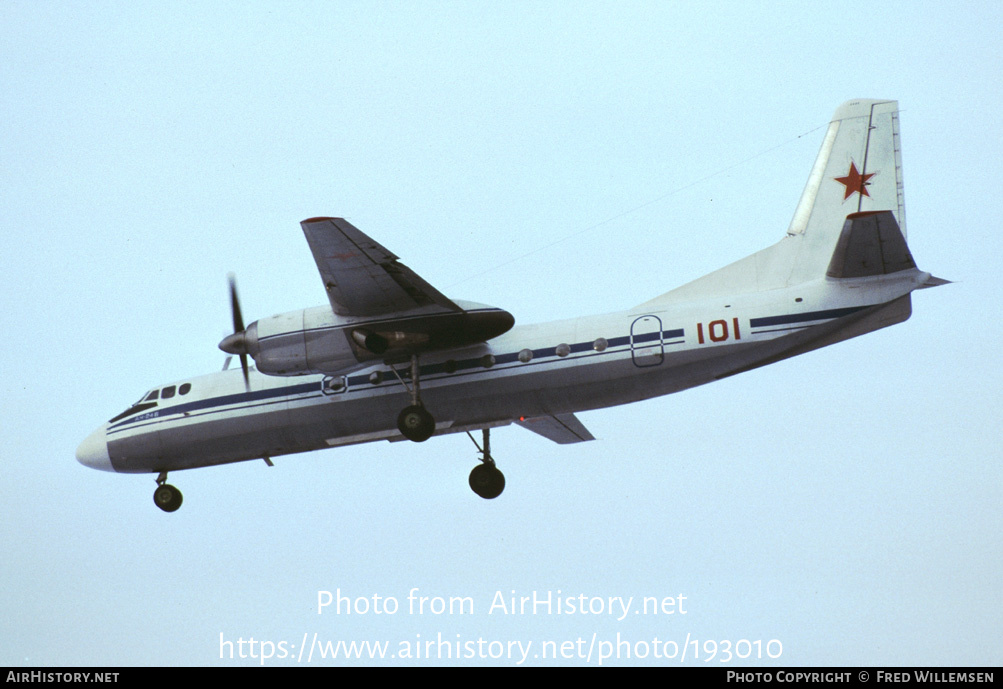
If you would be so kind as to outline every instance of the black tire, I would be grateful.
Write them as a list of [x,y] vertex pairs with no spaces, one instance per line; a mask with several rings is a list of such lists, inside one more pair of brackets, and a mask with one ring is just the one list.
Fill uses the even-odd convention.
[[501,471],[494,466],[482,463],[474,468],[471,472],[469,478],[469,484],[472,490],[479,496],[485,499],[493,499],[499,496],[503,492],[505,485],[505,478]]
[[183,498],[181,492],[174,486],[167,484],[162,484],[156,489],[154,495],[154,502],[160,509],[166,512],[173,512],[180,508]]
[[408,439],[415,442],[422,442],[431,437],[435,430],[435,422],[430,413],[421,405],[410,405],[401,411],[397,420],[398,429]]

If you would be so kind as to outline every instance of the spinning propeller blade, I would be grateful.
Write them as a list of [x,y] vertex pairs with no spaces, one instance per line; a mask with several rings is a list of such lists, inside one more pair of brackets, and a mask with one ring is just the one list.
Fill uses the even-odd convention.
[[231,354],[239,355],[246,390],[249,391],[249,372],[247,358],[247,348],[245,338],[245,330],[241,312],[234,273],[228,275],[234,333],[223,340],[219,345],[222,350]]

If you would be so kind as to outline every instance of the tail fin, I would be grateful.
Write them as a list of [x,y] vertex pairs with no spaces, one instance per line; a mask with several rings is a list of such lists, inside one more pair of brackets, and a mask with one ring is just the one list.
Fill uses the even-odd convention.
[[905,217],[897,102],[888,100],[852,100],[841,105],[834,114],[785,237],[779,243],[680,287],[647,303],[654,304],[784,288],[823,277],[827,274],[848,217],[857,214],[890,211],[890,220],[901,232],[904,245]]
[[803,245],[787,283],[794,284],[818,277],[825,273],[848,216],[859,213],[890,210],[904,239],[906,235],[899,126],[897,101],[855,100],[842,104],[835,113],[787,233],[791,237],[804,237]]

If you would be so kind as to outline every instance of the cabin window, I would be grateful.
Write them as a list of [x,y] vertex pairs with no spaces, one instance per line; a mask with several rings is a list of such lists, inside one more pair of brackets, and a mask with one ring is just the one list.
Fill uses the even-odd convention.
[[326,395],[344,392],[348,386],[348,379],[344,376],[332,377],[334,376],[325,376],[321,383],[321,392]]
[[181,395],[186,395],[191,389],[191,384],[186,383],[179,386],[178,393]]
[[162,399],[167,399],[172,398],[175,394],[176,390],[176,386],[168,386],[163,389],[161,394]]

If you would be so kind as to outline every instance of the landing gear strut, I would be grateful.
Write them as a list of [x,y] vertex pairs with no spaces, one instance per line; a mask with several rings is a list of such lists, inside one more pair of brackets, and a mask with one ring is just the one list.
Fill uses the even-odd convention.
[[167,472],[162,470],[157,479],[158,488],[154,491],[154,503],[161,509],[166,512],[174,512],[181,506],[183,499],[181,492],[175,487],[166,483],[167,477]]
[[431,437],[435,430],[435,422],[433,417],[425,408],[420,398],[418,355],[411,356],[411,387],[408,386],[392,366],[391,369],[405,387],[410,392],[411,404],[403,409],[398,416],[397,421],[398,428],[405,438],[415,442],[422,442]]
[[490,452],[490,429],[484,428],[483,432],[483,448],[477,444],[472,435],[467,433],[481,454],[481,463],[472,470],[469,477],[469,484],[472,490],[479,496],[485,499],[492,499],[497,497],[503,492],[505,485],[505,479],[503,474],[496,466]]

